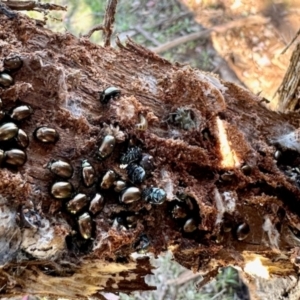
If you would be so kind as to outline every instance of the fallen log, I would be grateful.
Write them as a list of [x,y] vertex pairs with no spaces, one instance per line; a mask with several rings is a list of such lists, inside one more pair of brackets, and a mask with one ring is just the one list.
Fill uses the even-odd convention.
[[0,292],[2,296],[29,294],[71,298],[101,297],[100,292],[126,292],[153,289],[144,283],[144,277],[152,272],[148,257],[133,259],[133,252],[158,254],[171,249],[176,260],[183,266],[210,276],[219,268],[231,264],[245,268],[255,261],[269,273],[283,276],[298,273],[300,234],[299,145],[298,114],[282,114],[266,109],[261,98],[234,84],[222,81],[217,76],[177,64],[173,64],[130,40],[124,45],[118,43],[118,49],[95,45],[86,38],[76,38],[69,33],[59,34],[39,26],[27,16],[0,14],[0,41],[1,99],[0,150],[1,157],[0,206]]

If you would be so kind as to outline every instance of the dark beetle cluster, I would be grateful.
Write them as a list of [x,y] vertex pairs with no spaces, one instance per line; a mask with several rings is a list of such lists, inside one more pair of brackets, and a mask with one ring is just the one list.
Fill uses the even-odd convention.
[[4,59],[3,64],[4,71],[0,72],[0,86],[4,88],[7,88],[14,84],[14,81],[12,76],[14,72],[18,71],[21,67],[22,67],[23,63],[22,59],[18,56],[13,56],[15,57],[12,57]]
[[[72,184],[66,180],[71,178],[73,176],[74,170],[73,166],[69,163],[60,159],[52,160],[48,163],[48,168],[53,174],[62,179],[52,184],[50,191],[51,194],[54,198],[62,200],[68,200],[65,204],[66,210],[72,215],[77,216],[77,222],[79,231],[83,239],[90,239],[92,236],[92,219],[90,213],[94,215],[101,211],[104,206],[104,198],[100,193],[96,193],[91,200],[86,193],[76,192]],[[94,168],[87,160],[83,160],[81,164],[81,174],[83,185],[86,187],[90,187],[94,185],[96,181],[96,173]],[[90,212],[83,212],[87,208]]]
[[6,112],[2,110],[2,102],[0,99],[1,119],[2,122],[0,126],[0,143],[1,147],[0,152],[0,163],[5,165],[19,167],[23,165],[27,161],[27,156],[25,150],[29,144],[29,139],[27,134],[19,127],[19,123],[27,118],[32,114],[32,110],[30,106],[26,105],[22,105],[14,108],[11,112]]
[[228,233],[232,233],[232,234],[237,240],[241,241],[247,238],[250,232],[250,226],[246,222],[241,220],[239,221],[234,220],[233,216],[227,213],[225,213],[223,219],[222,228],[223,232]]
[[176,199],[171,203],[171,214],[172,216],[183,229],[184,232],[189,233],[196,231],[200,222],[199,216],[199,212],[196,208],[196,203],[195,199],[186,194],[182,192],[178,192],[176,195]]

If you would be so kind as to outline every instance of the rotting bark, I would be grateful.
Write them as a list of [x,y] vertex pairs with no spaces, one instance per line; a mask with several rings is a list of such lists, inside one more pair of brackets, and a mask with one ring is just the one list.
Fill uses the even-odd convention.
[[[23,294],[47,295],[70,298],[96,296],[101,292],[126,292],[151,289],[143,281],[144,276],[151,273],[151,267],[147,258],[135,260],[129,256],[138,249],[141,235],[146,235],[150,242],[147,251],[156,255],[168,249],[172,250],[177,261],[188,268],[210,275],[219,267],[231,264],[244,268],[248,261],[258,260],[273,274],[284,276],[298,273],[298,250],[300,245],[299,174],[295,168],[299,165],[299,141],[296,130],[299,114],[284,115],[267,110],[259,97],[231,83],[220,81],[216,76],[173,64],[129,40],[126,45],[118,44],[120,49],[104,48],[93,44],[84,38],[78,39],[70,34],[57,34],[37,26],[27,17],[19,15],[12,19],[0,14],[0,34],[1,40],[0,61],[17,54],[24,62],[21,69],[13,73],[14,84],[0,90],[4,111],[8,113],[21,103],[32,106],[33,112],[29,119],[16,123],[29,135],[30,143],[26,150],[27,160],[23,167],[14,168],[4,164],[1,170],[0,192],[1,196],[0,235],[0,293],[4,296]],[[128,204],[119,203],[119,194],[112,189],[100,189],[99,184],[107,170],[112,170],[130,186],[125,168],[120,168],[120,157],[130,146],[132,142],[154,158],[153,167],[144,183],[134,185],[142,189],[152,186],[164,189],[167,195],[165,203],[157,205],[141,200]],[[75,173],[70,180],[77,192],[85,193],[91,198],[98,192],[102,193],[106,204],[100,213],[92,217],[94,230],[92,239],[83,239],[78,232],[78,215],[74,216],[66,211],[66,200],[55,200],[49,193],[51,185],[59,179],[50,172],[46,165],[53,159],[62,159],[72,164]],[[86,158],[95,168],[99,182],[90,188],[84,187],[80,173],[81,163]],[[59,140],[54,144],[44,144],[32,137],[38,126],[48,126],[57,129]],[[97,158],[98,149],[107,133],[113,134],[118,142],[110,156],[103,160]],[[105,104],[99,102],[99,93],[111,85],[121,89],[121,95]],[[21,213],[25,209],[32,211],[33,223],[26,224]],[[131,227],[121,222],[128,216],[135,216],[137,220]],[[183,231],[188,218],[193,218],[196,228]],[[181,219],[174,209],[177,204],[188,215]],[[137,125],[144,117],[149,125],[141,131]],[[2,142],[0,148],[7,150],[14,142]]]

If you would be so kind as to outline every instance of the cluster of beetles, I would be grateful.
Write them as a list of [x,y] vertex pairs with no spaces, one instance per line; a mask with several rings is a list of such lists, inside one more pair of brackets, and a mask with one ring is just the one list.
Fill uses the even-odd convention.
[[[112,170],[108,170],[103,177],[99,185],[99,190],[105,190],[113,188],[115,192],[119,193],[119,202],[125,204],[129,204],[142,199],[151,204],[162,204],[166,198],[166,194],[164,190],[156,187],[148,187],[142,190],[134,185],[140,185],[150,173],[153,167],[152,156],[142,153],[142,149],[136,146],[131,146],[120,156],[120,163],[122,168],[126,168],[128,181],[119,180],[117,174]],[[88,241],[92,236],[92,217],[101,211],[104,206],[104,198],[102,194],[98,192],[91,199],[84,193],[74,191],[74,187],[68,181],[73,175],[74,170],[72,165],[68,162],[61,159],[53,159],[47,165],[48,170],[60,178],[50,186],[50,193],[54,198],[66,201],[65,207],[69,214],[76,216],[79,231],[82,238]],[[2,102],[0,98],[0,162],[2,166],[11,167],[20,167],[24,165],[27,159],[26,150],[29,144],[29,139],[27,133],[20,128],[22,121],[30,117],[34,110],[28,105],[20,105],[15,107],[10,111],[4,111],[2,108]],[[3,62],[4,69],[0,74],[0,87],[7,88],[14,84],[13,76],[15,72],[21,68],[23,63],[19,55],[14,57],[6,58]],[[55,143],[59,140],[59,134],[55,129],[47,126],[40,126],[32,133],[37,142],[46,144]],[[88,188],[94,185],[97,180],[97,175],[95,169],[89,161],[86,159],[81,162],[81,176],[84,186]],[[116,140],[113,134],[108,134],[103,137],[96,156],[102,161],[110,156],[115,148]],[[100,102],[104,105],[108,104],[111,99],[120,95],[120,89],[113,87],[109,87],[100,93]],[[26,208],[22,213],[28,224],[34,226],[39,223],[38,215],[32,210]],[[143,249],[149,245],[149,241],[146,235],[141,235],[137,246]],[[140,116],[141,123],[136,127],[140,130],[145,130],[147,123],[144,117]],[[130,228],[130,215],[126,221]]]

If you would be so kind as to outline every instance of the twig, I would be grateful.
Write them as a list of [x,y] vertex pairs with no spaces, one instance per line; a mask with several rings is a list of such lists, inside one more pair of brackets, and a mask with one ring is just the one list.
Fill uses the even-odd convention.
[[164,52],[183,43],[185,43],[203,37],[208,37],[213,30],[215,32],[222,33],[230,29],[245,26],[243,25],[262,24],[266,23],[270,20],[269,19],[258,15],[254,16],[251,16],[244,18],[232,21],[222,25],[218,25],[211,28],[187,35],[176,39],[170,42],[165,43],[160,46],[151,49],[153,52],[158,53]]
[[162,45],[146,31],[140,26],[135,26],[134,29],[141,34],[148,40],[152,42],[154,45],[158,46]]
[[105,47],[109,47],[110,45],[110,40],[112,33],[113,26],[115,19],[116,5],[117,7],[118,0],[108,0],[108,2],[105,14],[104,23],[103,22],[105,30],[104,31],[104,45]]
[[85,38],[90,38],[92,34],[96,31],[104,30],[103,31],[106,29],[102,26],[104,25],[98,25],[90,29],[88,33],[82,36]]
[[8,0],[10,1],[2,1],[3,5],[4,4],[11,9],[19,11],[23,10],[27,10],[28,11],[37,9],[46,10],[59,10],[66,11],[67,9],[67,7],[66,6],[62,6],[50,3],[42,3],[35,1],[12,1]]
[[89,39],[95,31],[99,31],[101,30],[103,31],[104,39],[104,44],[105,48],[110,46],[110,41],[113,29],[113,25],[115,20],[115,14],[118,1],[119,0],[107,0],[107,5],[104,18],[103,24],[99,25],[96,26],[89,30],[90,31],[86,34],[82,36]]
[[294,42],[300,34],[300,29],[299,29],[292,40],[290,42],[281,53],[282,54],[284,54],[287,50]]
[[166,283],[166,284],[171,285],[171,284],[180,285],[185,283],[196,278],[197,278],[202,275],[198,273],[193,273],[192,271],[188,271],[186,272],[185,272],[177,278],[172,280],[168,280]]
[[223,293],[227,290],[225,289],[222,290],[218,293],[214,295],[211,299],[212,300],[217,299],[217,297],[221,296],[223,294],[225,294]]

